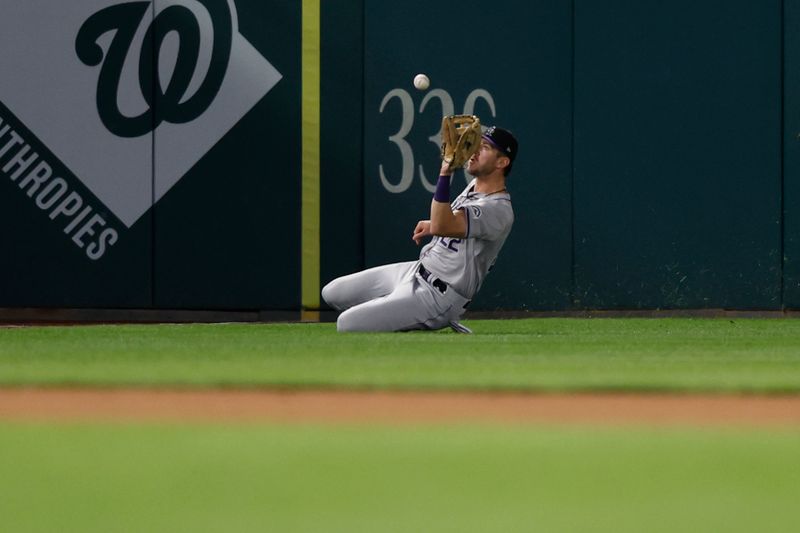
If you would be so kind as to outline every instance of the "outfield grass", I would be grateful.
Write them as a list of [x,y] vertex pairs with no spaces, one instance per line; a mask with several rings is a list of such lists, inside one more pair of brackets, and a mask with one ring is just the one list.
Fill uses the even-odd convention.
[[337,334],[333,324],[118,325],[73,327],[0,328],[0,386],[50,385],[113,386],[345,387],[362,388],[527,390],[554,391],[689,391],[783,393],[800,391],[800,320],[786,319],[538,319],[469,321],[475,335],[458,335],[449,331],[394,334]]
[[[800,428],[756,429],[474,425],[416,426],[288,424],[21,423],[0,421],[0,524],[5,532],[191,531],[396,532],[404,531],[502,532],[531,531],[653,532],[696,531],[793,531],[800,522],[800,507],[796,503],[800,472],[795,460],[800,444]],[[357,388],[739,392],[800,393],[800,321],[785,319],[712,320],[708,319],[535,319],[468,322],[476,334],[469,336],[444,332],[395,334],[336,334],[333,324],[142,325],[0,329],[0,386],[341,387]]]
[[0,508],[3,530],[18,533],[64,531],[87,533],[118,531],[174,532],[179,531],[406,532],[410,531],[469,532],[581,531],[631,533],[795,531],[800,520],[797,492],[800,481],[797,452],[800,447],[800,431],[573,428],[526,428],[465,426],[406,428],[372,427],[282,426],[36,425],[0,423]]

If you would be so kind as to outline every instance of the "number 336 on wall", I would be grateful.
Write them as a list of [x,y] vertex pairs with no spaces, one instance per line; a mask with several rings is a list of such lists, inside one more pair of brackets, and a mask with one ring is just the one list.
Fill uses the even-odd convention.
[[[409,92],[401,88],[394,88],[383,97],[380,107],[381,114],[389,102],[395,98],[399,100],[402,108],[402,119],[399,130],[387,140],[394,143],[400,152],[402,159],[402,168],[399,181],[394,183],[387,178],[382,164],[379,165],[379,174],[382,185],[389,193],[402,193],[409,189],[413,183],[415,170],[414,153],[406,137],[410,132],[414,124],[415,110],[414,102]],[[455,109],[452,97],[448,92],[442,89],[433,89],[427,93],[420,104],[418,112],[421,114],[431,100],[435,99],[439,100],[442,110],[442,116],[453,115]],[[463,114],[473,115],[477,100],[484,99],[488,105],[492,118],[496,117],[496,107],[492,96],[486,89],[475,89],[467,97],[464,103]],[[419,175],[421,183],[428,192],[434,192],[436,187],[436,175],[432,183],[426,176],[423,167],[419,164]],[[427,139],[435,145],[438,152],[440,145],[440,131],[437,131]]]

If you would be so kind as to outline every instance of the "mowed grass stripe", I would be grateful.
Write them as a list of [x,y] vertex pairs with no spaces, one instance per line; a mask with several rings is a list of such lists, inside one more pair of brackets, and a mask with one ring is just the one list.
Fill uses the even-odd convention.
[[173,387],[251,387],[561,391],[604,391],[800,393],[800,321],[789,319],[552,319],[468,321],[475,335],[458,335],[449,331],[394,334],[337,334],[334,324],[110,325],[104,326],[0,328],[0,386],[47,385]]

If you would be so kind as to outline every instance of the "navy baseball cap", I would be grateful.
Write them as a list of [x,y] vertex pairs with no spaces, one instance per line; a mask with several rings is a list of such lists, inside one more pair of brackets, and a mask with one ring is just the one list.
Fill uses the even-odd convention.
[[499,127],[491,126],[484,133],[482,137],[505,155],[513,162],[516,156],[518,149],[518,143],[513,134],[509,131]]

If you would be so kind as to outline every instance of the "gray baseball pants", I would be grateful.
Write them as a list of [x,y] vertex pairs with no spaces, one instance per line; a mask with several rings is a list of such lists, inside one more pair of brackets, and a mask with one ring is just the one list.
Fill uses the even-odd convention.
[[463,314],[468,300],[449,287],[442,293],[442,283],[435,283],[435,278],[423,279],[419,272],[420,261],[411,261],[380,266],[333,280],[322,289],[322,297],[331,307],[342,312],[337,321],[337,330],[342,332],[355,331],[403,331],[425,329],[440,329],[449,326]]

